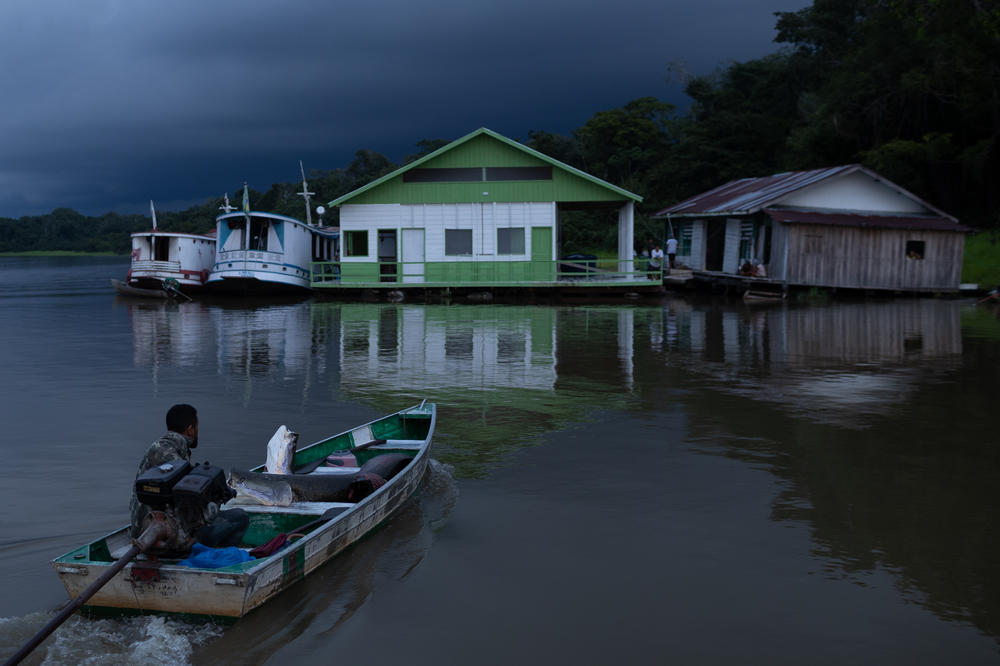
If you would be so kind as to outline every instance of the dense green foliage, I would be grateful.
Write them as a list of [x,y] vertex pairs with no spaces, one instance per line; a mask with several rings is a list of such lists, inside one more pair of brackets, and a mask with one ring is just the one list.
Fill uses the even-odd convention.
[[[683,78],[692,105],[685,114],[652,97],[638,98],[617,109],[600,111],[568,136],[532,130],[527,145],[645,197],[636,217],[637,238],[659,236],[663,229],[649,217],[661,208],[735,178],[860,162],[976,228],[998,228],[1000,193],[992,184],[1000,180],[1000,6],[983,0],[817,0],[801,11],[776,13],[779,52],[754,60],[730,65],[710,75]],[[87,218],[62,208],[48,215],[0,221],[0,251],[42,249],[128,250],[128,232],[148,227],[148,218],[110,214]],[[398,167],[382,154],[360,149],[347,167],[309,174],[316,203],[329,201]],[[573,221],[562,241],[578,248],[614,245],[615,231],[604,212],[572,211]],[[300,183],[285,183],[251,195],[254,208],[303,217]],[[213,200],[183,212],[158,214],[161,228],[188,231],[210,230],[221,200]],[[442,139],[421,140],[405,164],[447,143]],[[336,211],[328,212],[325,223],[336,224]]]
[[972,283],[987,287],[1000,287],[1000,231],[991,230],[981,232],[967,237],[963,259],[962,282]]

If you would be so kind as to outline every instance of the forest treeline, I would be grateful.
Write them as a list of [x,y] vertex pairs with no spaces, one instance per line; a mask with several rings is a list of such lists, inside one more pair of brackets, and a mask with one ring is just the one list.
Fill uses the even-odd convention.
[[[533,148],[645,197],[637,212],[637,233],[655,233],[659,224],[648,217],[657,210],[733,179],[853,163],[867,166],[973,227],[998,228],[1000,165],[1000,6],[988,0],[816,0],[800,11],[775,13],[779,52],[749,61],[730,64],[709,75],[689,76],[680,65],[671,65],[666,75],[682,82],[692,105],[684,112],[654,97],[641,97],[614,109],[596,112],[584,125],[565,136],[535,129],[520,140]],[[150,227],[148,216],[111,214],[87,218],[66,208],[47,215],[0,220],[0,251],[47,250],[128,251],[128,233]],[[317,203],[331,200],[401,166],[380,153],[361,149],[346,167],[309,172],[309,183]],[[161,229],[203,232],[212,228],[221,200],[213,199],[184,211],[156,213]],[[303,218],[300,182],[273,184],[267,192],[250,192],[254,208]],[[416,152],[403,159],[403,165],[447,143],[444,139],[418,141]],[[582,232],[578,243],[598,242],[605,234],[595,227],[592,237]],[[330,211],[325,222],[336,224],[336,211]]]

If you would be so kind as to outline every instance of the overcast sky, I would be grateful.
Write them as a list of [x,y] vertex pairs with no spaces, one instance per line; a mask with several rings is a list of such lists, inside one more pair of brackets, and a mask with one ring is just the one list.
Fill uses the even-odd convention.
[[568,134],[597,112],[647,94],[682,106],[688,103],[677,84],[668,82],[668,64],[680,61],[692,74],[708,73],[728,62],[751,59],[774,51],[774,11],[794,11],[810,3],[803,0],[513,0],[497,4],[464,0],[370,0],[366,2],[187,0],[43,0],[0,3],[0,217],[18,217],[68,207],[92,216],[108,212],[147,212],[151,198],[160,210],[179,210],[241,187],[243,182],[262,192],[273,183],[298,180],[298,159],[309,169],[345,167],[359,148],[379,151],[398,163],[422,139],[453,139],[484,126],[514,139],[526,140],[529,129]]

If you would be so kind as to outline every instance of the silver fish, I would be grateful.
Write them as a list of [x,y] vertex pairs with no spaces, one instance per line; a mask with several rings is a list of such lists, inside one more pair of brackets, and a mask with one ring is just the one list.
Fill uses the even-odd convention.
[[294,500],[293,491],[288,482],[264,477],[264,475],[245,472],[234,469],[230,471],[228,483],[237,493],[236,497],[229,502],[235,504],[261,504],[271,506],[290,506]]

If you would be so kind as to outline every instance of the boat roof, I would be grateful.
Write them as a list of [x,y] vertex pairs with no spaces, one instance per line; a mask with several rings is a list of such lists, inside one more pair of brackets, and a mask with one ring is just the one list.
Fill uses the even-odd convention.
[[227,213],[221,214],[216,217],[217,222],[225,220],[248,217],[267,218],[275,220],[299,225],[308,229],[313,233],[327,237],[334,238],[339,237],[339,228],[335,227],[319,227],[314,225],[310,225],[301,220],[280,214],[256,211],[252,211],[245,213],[241,211]]
[[145,236],[171,237],[186,238],[190,238],[215,241],[216,232],[214,228],[208,232],[202,233],[180,232],[166,231],[158,229],[152,229],[144,231],[130,233],[130,237]]

